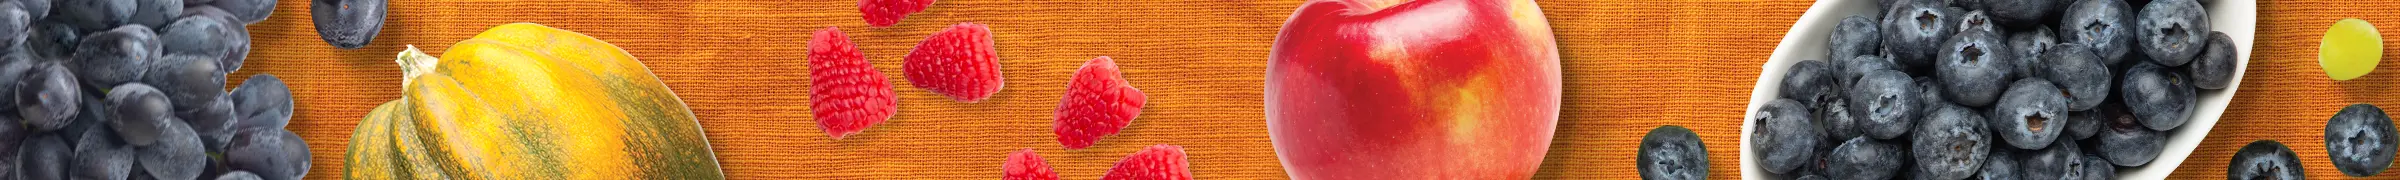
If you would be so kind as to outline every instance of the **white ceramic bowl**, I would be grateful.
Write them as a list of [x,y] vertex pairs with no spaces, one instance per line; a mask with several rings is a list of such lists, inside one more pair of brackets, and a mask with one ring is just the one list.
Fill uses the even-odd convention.
[[[1874,15],[1877,0],[1820,0],[1799,18],[1764,65],[1745,112],[1740,150],[1741,158],[1740,166],[1744,179],[1789,179],[1765,171],[1757,165],[1750,141],[1755,125],[1755,113],[1760,106],[1776,99],[1778,92],[1777,86],[1789,66],[1803,60],[1827,60],[1827,41],[1833,30],[1846,18],[1852,15]],[[2238,88],[2248,62],[2255,30],[2256,2],[2252,0],[2202,0],[2208,12],[2212,30],[2223,32],[2233,38],[2239,52],[2233,86],[2220,90],[2199,90],[2198,107],[2187,124],[2168,132],[2166,150],[2146,166],[2118,168],[2118,179],[2163,179],[2186,159],[2215,124]]]

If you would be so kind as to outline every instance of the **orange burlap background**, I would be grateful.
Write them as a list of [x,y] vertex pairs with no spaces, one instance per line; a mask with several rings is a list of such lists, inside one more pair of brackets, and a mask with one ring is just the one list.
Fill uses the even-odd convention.
[[[1005,153],[1029,147],[1038,151],[1067,179],[1095,179],[1123,155],[1152,144],[1180,144],[1189,152],[1192,170],[1200,179],[1279,179],[1284,177],[1265,130],[1261,100],[1264,61],[1279,26],[1298,0],[1252,1],[1184,0],[1138,1],[945,0],[891,28],[866,28],[852,0],[598,1],[393,0],[386,28],[371,47],[341,51],[324,44],[313,31],[305,0],[282,0],[273,19],[250,26],[256,44],[248,65],[234,76],[234,84],[254,73],[272,73],[290,82],[299,103],[292,129],[307,139],[313,153],[312,179],[339,179],[344,149],[353,126],[372,106],[398,97],[398,69],[390,60],[407,43],[435,52],[496,24],[530,21],[584,33],[619,45],[641,59],[684,99],[700,119],[729,179],[986,179],[998,177]],[[1719,179],[1738,179],[1739,120],[1760,63],[1810,1],[1664,1],[1558,0],[1541,2],[1559,38],[1568,89],[1556,138],[1539,179],[1635,179],[1633,153],[1642,133],[1658,125],[1682,125],[1700,132],[1710,150],[1713,174]],[[2253,140],[2274,138],[2294,148],[2316,178],[2340,178],[2327,161],[2320,138],[2323,121],[2341,106],[2352,103],[2400,104],[2400,70],[2390,66],[2357,81],[2329,82],[2314,64],[2314,46],[2325,25],[2344,16],[2400,23],[2400,1],[2261,1],[2259,33],[2247,79],[2233,106],[2195,155],[2177,171],[2177,179],[2217,179],[2232,151]],[[805,45],[809,32],[829,26],[842,27],[901,90],[900,115],[861,134],[835,141],[816,128],[807,110]],[[899,58],[926,35],[959,21],[989,24],[998,41],[1008,88],[982,103],[957,103],[929,92],[908,87],[899,74]],[[1153,97],[1141,118],[1123,132],[1084,150],[1062,150],[1050,132],[1050,117],[1069,75],[1081,61],[1111,55],[1123,66],[1124,77]]]

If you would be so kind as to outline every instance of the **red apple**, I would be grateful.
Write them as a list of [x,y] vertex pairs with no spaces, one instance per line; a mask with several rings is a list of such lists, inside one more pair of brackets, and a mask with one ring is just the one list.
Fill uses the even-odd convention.
[[1284,25],[1269,57],[1266,85],[1266,112],[1271,138],[1286,170],[1294,179],[1528,179],[1541,164],[1555,129],[1562,92],[1561,68],[1554,35],[1538,7],[1530,0],[1313,0],[1302,5]]

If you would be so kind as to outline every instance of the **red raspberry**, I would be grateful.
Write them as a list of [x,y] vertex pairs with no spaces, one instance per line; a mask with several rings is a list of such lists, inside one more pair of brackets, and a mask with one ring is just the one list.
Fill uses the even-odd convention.
[[814,33],[809,45],[808,57],[811,68],[811,109],[820,128],[837,140],[856,133],[887,120],[896,113],[896,100],[895,93],[886,75],[876,70],[859,49],[837,28],[830,27]]
[[888,27],[896,24],[902,19],[911,14],[923,11],[929,7],[936,0],[860,0],[858,6],[863,17],[868,24],[875,27]]
[[932,35],[915,47],[904,59],[904,74],[913,86],[948,96],[959,102],[973,103],[988,97],[1000,90],[1004,84],[997,61],[997,56],[990,31],[985,25],[973,23],[960,23]]
[[1071,77],[1069,86],[1059,106],[1054,112],[1054,132],[1062,145],[1069,149],[1081,149],[1091,146],[1101,137],[1117,134],[1141,113],[1142,108],[1146,102],[1146,96],[1140,90],[1133,87],[1120,76],[1120,71],[1111,58],[1103,56],[1085,62]]
[[1003,180],[1055,180],[1059,179],[1057,174],[1033,149],[1023,149],[1009,155],[1003,167],[1004,175]]
[[1185,153],[1180,146],[1160,144],[1145,148],[1132,154],[1116,163],[1116,165],[1105,174],[1102,180],[1193,180],[1186,158]]

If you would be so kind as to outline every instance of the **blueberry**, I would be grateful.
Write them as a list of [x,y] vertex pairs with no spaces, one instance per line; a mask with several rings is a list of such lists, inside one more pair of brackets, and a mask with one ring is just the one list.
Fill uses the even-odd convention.
[[[1859,110],[1870,104],[1852,102],[1846,97],[1813,106],[1818,116],[1814,119],[1819,126],[1827,131],[1826,140],[1830,142],[1845,140],[1849,138],[1867,136],[1867,131],[1860,121],[1868,120],[1869,112],[1865,110]],[[1847,81],[1855,81],[1861,76],[1878,71],[1891,70],[1893,64],[1877,56],[1858,56],[1849,61],[1839,61],[1847,64],[1840,76]],[[1842,88],[1840,95],[1845,96],[1850,93],[1849,88]],[[1842,84],[1857,84],[1854,82],[1845,82]]]
[[249,77],[231,93],[236,116],[240,118],[234,126],[235,129],[261,128],[274,129],[283,129],[287,125],[292,114],[293,102],[289,89],[280,79],[270,74],[260,73]]
[[227,160],[226,164],[233,169],[253,172],[270,179],[278,180],[297,179],[306,175],[309,168],[309,151],[302,139],[291,132],[281,129],[246,129],[237,131],[233,139],[228,145],[223,155]]
[[2112,164],[2119,166],[2142,166],[2153,160],[2164,150],[2165,132],[2147,128],[2138,118],[2122,112],[2122,108],[2112,105],[2101,110],[2107,111],[2102,119],[2106,125],[2102,133],[2096,135],[2095,142],[2099,149],[2106,149],[2098,154]]
[[2084,165],[2083,152],[2076,144],[2069,141],[2059,141],[2045,149],[2039,149],[2020,155],[2019,164],[2025,179],[2079,179]]
[[2065,137],[2061,138],[2072,138],[2070,140],[2083,140],[2089,138],[2101,131],[2100,129],[2105,126],[2104,116],[2097,110],[2086,110],[2084,111],[2074,111],[2068,112],[2068,118],[2058,121],[2066,123]]
[[15,103],[18,108],[17,112],[25,123],[37,131],[48,131],[62,129],[75,122],[79,109],[80,97],[84,97],[78,88],[76,77],[63,66],[51,62],[37,68],[25,75],[26,80],[20,81],[16,86]]
[[96,31],[127,24],[136,13],[138,4],[137,0],[65,0],[58,1],[55,7],[63,22],[72,24],[79,29],[85,31]]
[[135,159],[141,167],[137,172],[144,172],[158,179],[194,179],[200,177],[207,162],[207,155],[200,138],[190,127],[179,121],[170,121],[155,144],[137,148],[138,154]]
[[179,19],[175,22],[164,27],[161,31],[164,55],[182,55],[206,57],[217,63],[220,70],[226,72],[236,71],[241,66],[247,55],[250,41],[245,27],[225,21],[225,18],[219,18],[207,16],[189,16]]
[[218,68],[218,61],[213,57],[182,55],[173,55],[163,57],[149,65],[148,74],[142,78],[140,82],[155,86],[164,92],[174,105],[176,111],[190,111],[194,109],[205,107],[212,100],[225,94],[224,89],[226,74]]
[[106,31],[95,33],[79,42],[74,58],[69,65],[86,86],[97,89],[139,80],[145,73],[149,64],[160,55],[161,44],[156,36],[148,27],[137,25],[128,25]]
[[2114,85],[2113,76],[2105,63],[2087,47],[2074,45],[2051,46],[2049,51],[2041,56],[2046,66],[2039,67],[2043,79],[2051,81],[2065,91],[2060,92],[2069,98],[2069,110],[2079,111],[2092,109],[2107,100]]
[[2051,47],[2058,44],[2055,36],[2050,27],[2043,25],[2027,31],[2021,31],[2007,34],[2006,44],[2019,56],[2010,60],[2015,68],[2014,73],[2021,76],[2034,77],[2039,77],[2042,68],[2045,64],[2043,55]]
[[68,179],[67,170],[69,163],[73,161],[72,157],[74,152],[72,144],[67,143],[55,133],[50,133],[27,137],[22,144],[15,144],[18,150],[15,155],[19,166],[15,170],[18,179]]
[[1955,106],[1947,106],[1926,117],[1925,122],[1919,123],[1911,140],[1913,149],[1910,151],[1914,158],[1915,166],[1922,175],[1939,179],[1958,179],[1972,176],[1985,165],[1992,140],[1986,138],[1991,137],[1985,129],[1984,118],[1971,111]]
[[168,123],[175,120],[172,113],[173,106],[169,102],[166,94],[151,86],[139,83],[130,83],[114,87],[109,91],[105,101],[112,119],[106,122],[107,126],[112,128],[126,143],[136,146],[147,146],[156,142],[166,127]]
[[1790,172],[1804,165],[1818,154],[1817,147],[1821,143],[1823,135],[1811,121],[1807,107],[1797,101],[1789,99],[1779,99],[1761,106],[1755,114],[1757,126],[1753,131],[1751,140],[1755,153],[1760,155],[1757,163],[1771,173],[1780,174]]
[[[1945,19],[1944,23],[1958,25],[1962,25],[1966,23],[1962,23],[1965,19],[1964,15],[1974,10],[1972,10],[1953,5],[1948,7],[1942,8],[1949,12],[1946,14],[1955,15],[1951,18]],[[1952,26],[1956,29],[1964,29],[1968,27]],[[1944,0],[1946,1],[1957,2],[1962,0]]]
[[1804,60],[1794,64],[1786,71],[1780,84],[1780,97],[1797,100],[1805,105],[1813,106],[1832,101],[1838,101],[1841,92],[1837,88],[1842,88],[1837,82],[1838,77],[1832,66],[1825,61],[1815,60]]
[[1982,4],[1972,7],[1988,11],[1993,20],[2003,25],[2011,27],[2026,27],[2054,22],[2059,9],[2064,5],[2059,3],[2067,1],[2055,0],[1981,0]]
[[[1987,155],[1985,159],[1985,163],[1980,170],[1976,174],[1975,178],[1982,180],[2017,180],[2021,178],[2018,157],[2006,150],[1991,150]],[[2005,147],[1994,147],[1994,149],[2005,149]]]
[[1940,82],[1933,77],[1915,77],[1915,83],[1923,93],[1919,94],[1921,114],[1930,114],[1935,110],[1947,106],[1955,106],[1956,104],[1951,103],[1944,99],[1942,95],[1944,91]]
[[2304,179],[2304,168],[2294,152],[2281,143],[2271,140],[2259,140],[2248,144],[2236,152],[2229,163],[2227,175],[2229,180],[2266,179],[2286,179],[2293,180]]
[[2136,42],[2133,38],[2136,34],[2132,20],[2134,9],[2124,1],[2116,0],[2076,0],[2076,2],[2068,6],[2059,22],[2061,24],[2058,35],[2062,44],[2075,44],[2087,46],[2107,64],[2114,64],[2126,58]]
[[334,47],[342,49],[356,49],[364,46],[371,42],[381,29],[385,18],[386,0],[312,0],[310,4],[313,22],[321,38]]
[[1957,19],[1959,31],[1963,33],[1967,31],[1986,31],[1998,34],[2004,33],[2000,28],[1996,27],[1995,23],[1991,19],[1983,10],[1971,10],[1959,16],[1959,19]]
[[2137,27],[2142,51],[2146,55],[2150,57],[2153,62],[2168,66],[2180,66],[2188,62],[2203,49],[2208,38],[2205,33],[2212,32],[2206,12],[2199,3],[2191,0],[2157,0],[2149,3],[2141,9]]
[[1813,124],[1817,125],[1819,129],[1826,131],[1825,136],[1829,142],[1834,141],[1846,140],[1846,138],[1867,136],[1867,130],[1862,121],[1866,119],[1865,111],[1855,113],[1851,110],[1854,105],[1849,104],[1845,99],[1833,99],[1821,104],[1810,106],[1813,115],[1811,119]]
[[1996,100],[2003,90],[2003,86],[2015,77],[2011,72],[2013,68],[2009,63],[2009,59],[2015,57],[1994,33],[1986,31],[1971,31],[1957,34],[1946,43],[1937,64],[1937,76],[1944,85],[1945,99],[1951,102],[1973,107],[1982,107],[1990,105]]
[[1872,72],[1887,70],[1901,70],[1897,66],[1887,59],[1880,56],[1870,55],[1852,57],[1848,60],[1836,61],[1842,71],[1840,77],[1844,84],[1855,84],[1855,80],[1862,76]]
[[2389,167],[2393,162],[2396,151],[2400,151],[2400,137],[2400,130],[2396,130],[2392,119],[2381,109],[2373,105],[2360,103],[2347,106],[2334,115],[2326,124],[2324,138],[2328,155],[2333,165],[2344,174],[2356,177],[2365,177],[2377,175]]
[[1871,73],[1859,79],[1850,90],[1848,97],[1849,112],[1859,116],[1858,125],[1871,137],[1878,139],[1892,139],[1908,133],[1922,110],[1918,110],[1921,100],[1917,99],[1922,92],[1908,75],[1902,72],[1893,70],[1884,70]]
[[1893,54],[1887,57],[1908,69],[1921,69],[1933,67],[1936,55],[1942,53],[1940,47],[1958,31],[1954,24],[1955,14],[1943,7],[1947,4],[1939,0],[1899,0],[1883,16],[1883,22],[1878,29],[1882,34],[1883,51]]
[[2036,79],[2026,79],[2018,81],[2011,86],[2000,102],[1991,109],[1990,124],[1996,133],[2012,146],[2023,149],[2041,149],[2055,141],[2068,123],[2055,121],[2066,119],[2066,101],[2056,86],[2046,80]]
[[75,145],[75,152],[70,170],[72,175],[76,179],[125,179],[131,173],[134,162],[133,157],[135,153],[134,149],[120,141],[118,136],[107,130],[86,131]]
[[2181,74],[2152,63],[2140,63],[2127,71],[2119,91],[2121,99],[2136,116],[2140,118],[2147,127],[2157,130],[2172,130],[2187,121],[2196,100],[2195,90]]
[[1840,144],[1836,143],[1848,140],[1846,139],[1841,139],[1839,140],[1834,140],[1820,141],[1820,146],[1816,147],[1816,152],[1820,154],[1806,161],[1801,167],[1796,169],[1791,172],[1782,174],[1785,176],[1809,175],[1814,176],[1825,176],[1831,156],[1822,154],[1823,153],[1829,153]]
[[1638,154],[1637,165],[1643,179],[1662,180],[1696,180],[1705,179],[1709,176],[1708,159],[1707,151],[1700,138],[1692,131],[1680,126],[1667,125],[1655,128],[1646,134],[1643,139]]
[[2095,155],[2084,155],[2081,162],[2082,163],[2078,164],[2081,168],[2078,176],[2082,180],[2106,180],[2115,179],[2115,166],[2111,166],[2109,161]]
[[2191,79],[2193,85],[2202,89],[2222,89],[2230,87],[2237,72],[2236,66],[2240,66],[2239,53],[2229,36],[2221,32],[2211,32],[2207,49],[2190,63],[2184,66]]
[[162,27],[175,20],[184,13],[182,11],[184,7],[183,0],[136,0],[136,10],[129,20],[129,24],[138,24],[151,27]]
[[1826,157],[1828,162],[1826,174],[1830,179],[1890,179],[1895,176],[1904,161],[1901,157],[1903,152],[1898,145],[1894,145],[1863,137],[1850,139],[1834,149]]
[[1795,180],[1827,180],[1825,177],[1816,175],[1804,175],[1794,179]]
[[[1849,124],[1856,119],[1848,111],[1848,105],[1843,97],[1846,86],[1839,82],[1842,72],[1836,71],[1833,66],[1825,61],[1815,60],[1806,60],[1794,64],[1789,68],[1780,84],[1780,95],[1784,98],[1795,100],[1803,104],[1809,112],[1810,118],[1814,124]],[[1845,130],[1836,132],[1833,136],[1855,136],[1857,131],[1848,130],[1847,125],[1830,125],[1825,127]]]
[[1837,26],[1833,33],[1829,38],[1829,59],[1840,60],[1846,60],[1853,57],[1878,54],[1881,47],[1881,33],[1878,29],[1879,22],[1873,18],[1863,15],[1853,15],[1844,19],[1841,24]]

